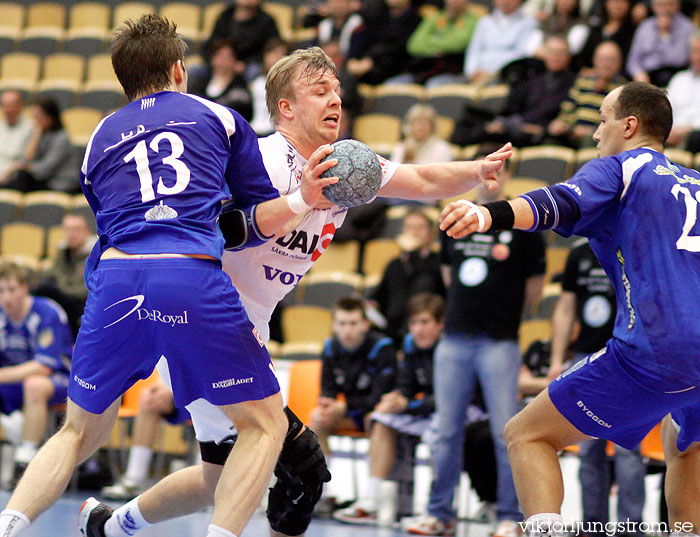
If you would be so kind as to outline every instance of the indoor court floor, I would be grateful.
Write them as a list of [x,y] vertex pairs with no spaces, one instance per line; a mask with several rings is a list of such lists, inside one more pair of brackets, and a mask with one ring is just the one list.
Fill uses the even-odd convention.
[[[78,494],[67,493],[49,510],[39,517],[35,523],[21,537],[81,537],[77,524],[79,508],[89,493],[82,492]],[[158,524],[136,534],[142,537],[204,537],[211,515],[211,511],[205,510],[188,516]],[[307,533],[307,537],[393,537],[409,535],[399,529],[379,528],[369,526],[347,525],[331,520],[314,519]],[[265,537],[269,535],[267,522],[263,512],[259,511],[254,515],[241,537]],[[459,524],[457,535],[463,537],[488,537],[490,525],[463,522]],[[9,492],[0,490],[0,504],[5,504],[9,498]]]

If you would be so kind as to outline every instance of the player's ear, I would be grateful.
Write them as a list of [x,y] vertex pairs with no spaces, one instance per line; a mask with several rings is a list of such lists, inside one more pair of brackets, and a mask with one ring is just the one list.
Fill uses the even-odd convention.
[[294,113],[291,103],[288,99],[282,98],[278,102],[278,110],[280,115],[288,119],[293,119]]
[[171,78],[175,85],[179,86],[183,85],[186,81],[186,77],[187,77],[184,65],[181,60],[176,60],[178,61],[174,62],[171,68]]
[[624,137],[627,139],[631,138],[634,134],[638,132],[639,126],[639,122],[637,116],[628,116],[625,120],[625,126]]

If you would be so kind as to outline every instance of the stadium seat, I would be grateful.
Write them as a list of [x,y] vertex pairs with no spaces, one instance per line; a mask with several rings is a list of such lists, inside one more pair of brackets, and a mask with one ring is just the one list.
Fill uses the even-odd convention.
[[10,189],[0,189],[0,228],[6,224],[13,221],[17,218],[19,212],[19,208],[23,202],[24,194],[18,191]]
[[535,304],[528,306],[522,318],[529,320],[534,319],[541,319],[550,320],[557,302],[558,301],[562,291],[560,283],[550,283],[544,286],[541,299]]
[[222,1],[207,4],[203,9],[202,24],[202,33],[204,40],[208,39],[212,32],[217,18],[226,7],[226,3]]
[[401,232],[403,224],[403,220],[410,208],[408,205],[393,205],[388,207],[385,216],[385,220],[379,235],[379,238],[395,239]]
[[665,148],[664,153],[670,161],[676,164],[689,168],[693,168],[693,154],[688,151],[678,148]]
[[695,154],[694,163],[694,169],[696,170],[700,170],[700,152],[699,152]]
[[283,360],[296,361],[301,361],[318,360],[322,352],[323,344],[316,341],[314,342],[293,342],[285,343],[280,346],[278,357]]
[[110,37],[111,8],[106,3],[85,1],[75,4],[69,10],[69,24],[65,36],[62,52],[79,54],[83,56],[88,56],[104,52]]
[[53,191],[38,191],[25,194],[22,209],[21,207],[19,218],[21,221],[40,225],[47,229],[53,226],[60,225],[64,214],[72,202],[72,196],[66,193]]
[[447,117],[456,121],[460,119],[463,114],[466,104],[478,100],[478,87],[473,85],[465,84],[447,84],[432,87],[427,89],[427,103],[435,109],[439,116]]
[[35,54],[23,52],[15,52],[3,55],[0,59],[0,90],[11,89],[19,90],[25,98],[35,90],[39,78],[41,63],[41,58]]
[[365,243],[363,251],[362,272],[364,275],[373,274],[383,274],[384,270],[389,262],[394,258],[399,255],[400,249],[396,241],[392,239],[375,238],[370,240]]
[[363,142],[371,147],[375,144],[395,144],[401,139],[401,119],[392,115],[384,114],[370,114],[362,114],[355,119],[353,127],[353,138]]
[[127,19],[136,20],[138,19],[143,15],[157,12],[153,3],[139,2],[123,2],[116,5],[113,10],[112,29],[122,26]]
[[545,284],[552,283],[554,278],[562,274],[565,268],[566,262],[570,249],[565,247],[549,246],[546,250],[546,263]]
[[42,56],[56,52],[58,45],[63,39],[65,35],[66,17],[66,7],[60,3],[44,2],[39,2],[28,6],[27,11],[27,20],[26,25],[21,34],[18,44],[18,51],[34,53]]
[[534,341],[541,339],[551,339],[551,320],[547,319],[533,319],[531,320],[525,320],[521,323],[519,331],[519,341],[521,354],[524,354],[525,352]]
[[478,93],[478,106],[482,109],[497,115],[503,112],[507,104],[510,89],[507,84],[499,84],[497,85],[481,87]]
[[201,25],[202,11],[199,5],[189,2],[170,2],[163,5],[159,11],[160,15],[177,24],[177,31],[188,45],[188,52],[197,52],[199,49],[199,43],[204,37],[200,32]]
[[344,242],[331,242],[320,257],[313,264],[311,271],[337,271],[356,272],[358,268],[360,246],[358,241],[351,240]]
[[514,198],[519,196],[524,193],[550,185],[546,182],[538,179],[524,178],[513,178],[506,182],[503,188],[503,192],[506,198]]
[[91,108],[81,107],[72,107],[62,111],[61,116],[65,128],[69,135],[71,143],[75,146],[85,146],[94,129],[102,118],[104,114],[99,110]]
[[85,66],[84,57],[74,54],[66,54],[60,53],[50,55],[44,58],[43,65],[43,75],[36,88],[36,95],[51,97],[57,101],[61,109],[67,108],[75,104],[76,97],[81,87]]
[[336,271],[330,272],[312,271],[303,278],[299,284],[295,299],[298,304],[312,305],[331,309],[338,299],[351,295],[357,294],[361,287],[362,281],[362,277],[359,273],[351,272]]
[[85,82],[84,91],[111,90],[122,90],[112,66],[110,55],[106,53],[90,56],[87,61],[86,77]]
[[299,360],[290,365],[287,405],[303,423],[310,423],[311,411],[317,406],[321,390],[321,380],[322,360],[318,359]]
[[313,341],[322,342],[331,335],[332,315],[329,309],[308,305],[292,305],[284,308],[281,315],[282,319],[282,328],[285,342]]
[[294,9],[293,5],[287,3],[266,1],[262,3],[261,8],[274,19],[280,35],[284,40],[291,40],[293,35],[294,15]]
[[519,154],[519,158],[512,175],[519,177],[529,177],[539,179],[547,182],[553,184],[564,181],[569,178],[576,158],[576,150],[567,147],[546,145],[521,148]]
[[17,255],[24,256],[38,260],[44,256],[45,238],[45,231],[43,226],[24,222],[12,222],[3,226],[0,230],[0,251],[3,256],[12,256]]
[[444,140],[449,140],[451,136],[454,129],[455,123],[453,119],[446,117],[438,116],[436,120],[436,135]]
[[21,34],[25,19],[25,8],[23,4],[12,2],[0,2],[0,13],[2,13],[2,17],[0,17],[0,55],[9,53],[14,49],[15,45]]
[[574,169],[572,171],[572,175],[576,173],[580,168],[588,162],[598,157],[599,150],[595,147],[579,149],[576,153],[574,165]]
[[410,107],[424,100],[426,95],[425,89],[422,85],[416,84],[391,84],[375,86],[371,96],[368,112],[378,114],[387,114],[397,117],[402,120]]

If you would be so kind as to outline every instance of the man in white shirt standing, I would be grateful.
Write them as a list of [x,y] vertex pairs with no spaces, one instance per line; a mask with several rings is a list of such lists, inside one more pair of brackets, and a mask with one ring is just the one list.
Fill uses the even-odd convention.
[[668,96],[673,108],[673,126],[667,142],[668,145],[680,147],[694,153],[700,151],[700,102],[697,98],[700,94],[700,30],[696,30],[690,39],[690,68],[675,74],[668,84]]
[[4,185],[9,178],[10,165],[14,162],[22,159],[28,142],[32,134],[32,122],[22,114],[24,107],[24,103],[21,93],[16,90],[5,90],[0,96],[0,104],[4,117],[0,122],[0,186]]

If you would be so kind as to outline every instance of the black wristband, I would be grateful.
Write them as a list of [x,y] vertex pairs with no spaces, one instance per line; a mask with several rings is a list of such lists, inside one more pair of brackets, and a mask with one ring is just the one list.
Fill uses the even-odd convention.
[[489,211],[492,221],[490,230],[495,230],[493,231],[513,229],[514,224],[514,212],[509,202],[505,200],[485,204],[482,206]]

